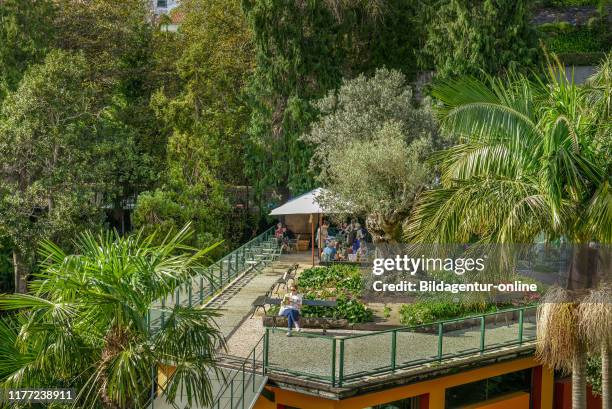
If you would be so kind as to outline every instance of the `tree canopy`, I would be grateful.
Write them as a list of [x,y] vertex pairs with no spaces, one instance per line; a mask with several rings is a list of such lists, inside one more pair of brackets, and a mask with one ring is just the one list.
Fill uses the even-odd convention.
[[313,145],[315,153],[311,162],[311,170],[316,176],[316,180],[330,191],[330,204],[338,210],[363,214],[367,217],[367,227],[377,241],[392,241],[399,237],[398,228],[407,217],[417,194],[432,180],[430,167],[425,162],[426,155],[441,143],[435,124],[428,109],[415,107],[411,91],[403,74],[398,71],[379,69],[371,79],[363,76],[343,82],[337,93],[331,92],[315,104],[322,114],[303,139]]
[[423,52],[432,63],[438,76],[443,77],[466,75],[479,76],[484,73],[495,75],[511,70],[532,68],[538,59],[537,41],[534,29],[528,24],[530,1],[522,0],[511,1],[497,0],[445,0],[434,2],[429,6],[427,32]]

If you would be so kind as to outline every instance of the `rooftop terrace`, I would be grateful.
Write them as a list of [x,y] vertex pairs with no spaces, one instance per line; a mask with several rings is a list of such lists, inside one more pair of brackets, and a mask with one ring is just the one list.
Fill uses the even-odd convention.
[[[194,280],[191,287],[183,287],[170,299],[160,301],[159,307],[177,302],[219,309],[220,315],[217,321],[227,341],[227,350],[220,351],[221,363],[226,379],[219,378],[215,389],[220,407],[234,407],[243,401],[252,401],[266,382],[271,382],[288,389],[339,399],[394,385],[404,384],[443,374],[461,367],[482,366],[485,362],[504,360],[533,353],[536,334],[535,307],[527,307],[411,327],[402,327],[381,331],[336,330],[306,329],[288,338],[285,328],[264,328],[261,314],[252,315],[252,303],[258,296],[266,294],[289,265],[300,263],[298,273],[311,265],[310,253],[278,254],[271,236],[267,234],[227,256],[208,269],[217,278],[208,284],[203,280]],[[163,322],[163,308],[152,311],[151,324]]]

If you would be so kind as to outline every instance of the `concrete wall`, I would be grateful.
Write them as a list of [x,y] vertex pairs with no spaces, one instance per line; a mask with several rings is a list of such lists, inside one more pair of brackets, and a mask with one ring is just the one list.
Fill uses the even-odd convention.
[[597,67],[591,66],[567,66],[566,69],[566,74],[570,79],[573,71],[574,81],[578,84],[583,84],[595,71]]

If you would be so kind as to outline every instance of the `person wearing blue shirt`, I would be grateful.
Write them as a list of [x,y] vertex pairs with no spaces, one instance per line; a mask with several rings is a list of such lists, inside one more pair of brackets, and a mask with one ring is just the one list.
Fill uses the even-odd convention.
[[336,254],[336,250],[335,246],[333,242],[329,242],[323,251],[323,256],[322,258],[327,261],[331,261],[335,259]]

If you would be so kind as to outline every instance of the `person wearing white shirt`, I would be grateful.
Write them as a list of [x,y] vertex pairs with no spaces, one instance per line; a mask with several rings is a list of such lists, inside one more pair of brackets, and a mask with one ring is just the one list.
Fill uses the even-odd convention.
[[288,323],[288,329],[287,336],[291,336],[292,327],[294,326],[298,332],[302,330],[299,325],[301,306],[302,308],[302,295],[297,292],[297,287],[293,284],[290,289],[290,293],[286,294],[283,298],[281,308],[280,315],[287,317]]

